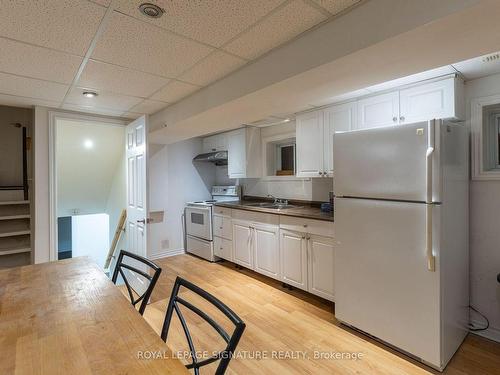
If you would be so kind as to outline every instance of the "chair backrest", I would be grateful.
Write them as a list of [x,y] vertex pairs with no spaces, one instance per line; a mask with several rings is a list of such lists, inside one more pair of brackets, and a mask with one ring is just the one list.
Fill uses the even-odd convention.
[[[191,354],[192,363],[185,366],[189,369],[194,369],[195,375],[199,375],[199,368],[219,360],[221,360],[214,375],[220,375],[224,374],[232,357],[245,328],[245,323],[228,307],[218,299],[204,290],[190,282],[178,276],[175,281],[161,333],[161,338],[166,342],[171,321],[174,309],[176,312],[181,324],[187,340]],[[196,352],[190,332],[183,315],[178,305],[180,304],[192,311],[202,318],[223,338],[227,345],[226,348],[210,358],[198,361],[196,357]],[[195,306],[178,295],[181,286],[186,288],[200,296],[209,302],[224,314],[235,326],[234,332],[230,335],[212,318]]]
[[[118,273],[122,276],[128,292],[131,302],[134,307],[140,302],[139,312],[142,316],[144,312],[150,297],[158,279],[161,273],[161,268],[151,261],[141,256],[124,250],[121,250],[118,258],[116,264],[112,278],[112,282],[116,284]],[[141,295],[138,291],[133,289],[130,284],[129,276],[125,275],[124,269],[127,269],[143,277],[149,281],[149,284],[146,289]],[[130,264],[126,264],[128,257],[143,264],[154,271],[152,275]],[[134,299],[134,292],[138,297]]]

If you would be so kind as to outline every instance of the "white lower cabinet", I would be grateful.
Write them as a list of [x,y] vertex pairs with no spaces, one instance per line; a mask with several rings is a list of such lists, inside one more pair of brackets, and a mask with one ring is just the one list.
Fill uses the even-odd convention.
[[334,262],[335,258],[333,232],[333,223],[324,221],[289,217],[280,217],[279,222],[275,215],[251,213],[233,209],[232,226],[232,241],[218,236],[214,237],[215,254],[223,258],[267,276],[281,281],[289,285],[309,292],[329,300],[334,301]]
[[280,232],[280,253],[281,279],[283,282],[295,287],[302,289],[307,290],[307,247],[305,234],[282,229]]
[[334,297],[334,267],[335,257],[334,240],[331,238],[321,236],[311,235],[307,237],[308,257],[308,291],[326,299],[333,301]]
[[254,250],[254,270],[272,278],[280,279],[279,248],[279,226],[267,225],[253,224],[251,228],[253,232],[252,235],[252,243]]
[[253,269],[253,265],[252,236],[252,230],[249,222],[234,220],[233,218],[232,222],[233,234],[233,259],[234,263],[241,265],[248,268]]
[[214,254],[219,257],[229,261],[232,261],[232,241],[227,239],[215,236],[214,239]]

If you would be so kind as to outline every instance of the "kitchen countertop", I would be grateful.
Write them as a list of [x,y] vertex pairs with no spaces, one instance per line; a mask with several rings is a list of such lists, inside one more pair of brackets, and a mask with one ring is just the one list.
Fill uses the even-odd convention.
[[328,221],[334,222],[333,212],[322,212],[319,206],[309,203],[290,201],[290,204],[297,205],[298,207],[282,209],[277,209],[254,206],[249,206],[249,204],[260,202],[269,202],[265,200],[244,199],[239,201],[219,202],[213,204],[216,206],[252,211],[281,215]]

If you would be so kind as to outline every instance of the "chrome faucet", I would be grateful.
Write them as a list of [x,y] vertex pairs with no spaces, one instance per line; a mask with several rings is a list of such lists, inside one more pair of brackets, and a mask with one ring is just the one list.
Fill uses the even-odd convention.
[[273,204],[280,205],[288,205],[288,200],[284,199],[278,198],[271,194],[268,194],[267,197],[269,198],[273,198],[274,200]]

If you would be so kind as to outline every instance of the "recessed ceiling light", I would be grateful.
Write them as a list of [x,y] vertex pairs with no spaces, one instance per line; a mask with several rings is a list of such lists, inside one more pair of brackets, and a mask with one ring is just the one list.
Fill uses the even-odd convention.
[[156,5],[151,3],[142,3],[139,7],[139,11],[144,15],[151,18],[159,18],[163,15],[164,11],[165,10]]
[[89,149],[93,148],[94,144],[92,140],[88,139],[87,139],[85,140],[84,140],[83,144],[85,148]]
[[93,98],[99,95],[95,92],[91,91],[85,91],[84,93],[83,91],[83,96],[87,97],[88,98]]

